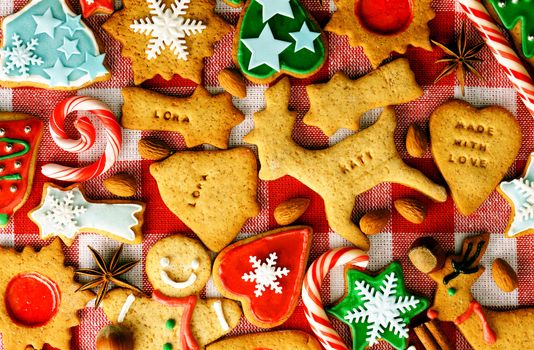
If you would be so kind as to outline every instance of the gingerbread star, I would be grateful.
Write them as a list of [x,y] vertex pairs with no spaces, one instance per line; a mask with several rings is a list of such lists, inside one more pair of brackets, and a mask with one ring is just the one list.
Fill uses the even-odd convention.
[[123,9],[115,13],[102,26],[110,35],[122,44],[122,54],[131,59],[135,85],[159,75],[166,79],[171,79],[175,73],[182,77],[200,83],[202,78],[203,58],[213,55],[213,45],[234,28],[214,13],[215,3],[210,0],[149,0],[125,0]]
[[341,35],[347,35],[351,46],[362,46],[372,66],[376,68],[385,59],[389,56],[391,52],[405,53],[409,45],[422,48],[431,51],[432,49],[429,39],[430,32],[427,24],[435,15],[431,7],[432,0],[400,0],[394,1],[372,0],[335,0],[336,10],[324,30]]

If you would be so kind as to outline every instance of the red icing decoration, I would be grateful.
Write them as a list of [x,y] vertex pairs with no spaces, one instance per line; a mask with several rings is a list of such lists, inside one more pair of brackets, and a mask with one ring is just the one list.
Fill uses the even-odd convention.
[[57,285],[47,277],[37,273],[27,273],[14,276],[7,286],[5,294],[5,301],[6,309],[11,319],[17,324],[28,327],[39,327],[45,325],[57,314],[60,302],[60,293]]
[[496,335],[489,325],[485,316],[483,310],[481,306],[477,301],[473,300],[469,305],[468,309],[453,322],[457,325],[459,325],[469,319],[473,313],[473,312],[480,318],[482,325],[484,337],[484,341],[488,344],[494,344],[496,341]]
[[94,0],[90,5],[87,0],[80,0],[81,10],[82,8],[82,14],[85,19],[95,14],[110,14],[114,12],[113,0]]
[[[298,300],[307,261],[308,247],[310,243],[310,230],[306,228],[301,228],[270,234],[245,244],[228,247],[221,261],[218,274],[224,288],[233,294],[249,299],[251,311],[259,321],[266,323],[274,323],[286,317],[288,313]],[[250,256],[255,256],[263,262],[274,252],[278,254],[277,267],[286,268],[290,270],[289,274],[277,280],[282,288],[282,294],[278,294],[267,287],[262,296],[256,297],[254,293],[255,289],[255,282],[247,282],[242,279],[243,275],[254,270],[249,260]]]
[[355,14],[365,28],[372,32],[383,35],[392,35],[400,33],[406,30],[413,20],[412,4],[412,0],[356,0],[355,9]]
[[438,318],[439,314],[436,310],[432,309],[429,309],[427,312],[427,317],[432,320]]
[[[40,139],[43,127],[43,122],[36,118],[19,120],[0,121],[0,129],[4,129],[4,135],[0,137],[25,141],[30,145],[30,149],[26,154],[8,159],[0,160],[0,166],[5,167],[0,173],[0,226],[7,224],[9,217],[13,215],[14,210],[18,208],[25,199],[29,184],[28,178],[34,176],[30,172],[34,152]],[[8,143],[2,141],[0,144],[0,156],[4,156],[24,150],[24,146],[18,143],[12,143],[12,149],[8,151],[6,147]],[[1,177],[13,174],[20,174],[22,180],[4,179]],[[20,167],[16,168],[15,164],[16,160],[20,162]],[[25,131],[26,125],[32,129],[27,133]],[[11,191],[11,186],[16,186],[16,191]]]
[[163,294],[159,291],[155,290],[152,295],[153,299],[165,305],[173,307],[183,307],[184,309],[182,316],[180,328],[180,334],[181,348],[184,350],[199,350],[199,346],[191,332],[191,328],[190,326],[192,314],[197,301],[197,296],[192,296],[180,298],[169,297]]

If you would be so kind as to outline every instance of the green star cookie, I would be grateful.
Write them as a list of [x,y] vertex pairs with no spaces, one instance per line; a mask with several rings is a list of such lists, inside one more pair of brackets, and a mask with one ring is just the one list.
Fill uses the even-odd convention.
[[348,325],[352,332],[354,350],[363,350],[368,346],[375,345],[381,339],[386,341],[397,349],[405,349],[407,345],[408,331],[408,325],[413,317],[420,313],[428,307],[428,300],[410,294],[405,290],[403,272],[401,266],[398,262],[393,262],[382,272],[376,276],[371,276],[354,269],[348,269],[346,272],[347,294],[338,304],[326,311]]

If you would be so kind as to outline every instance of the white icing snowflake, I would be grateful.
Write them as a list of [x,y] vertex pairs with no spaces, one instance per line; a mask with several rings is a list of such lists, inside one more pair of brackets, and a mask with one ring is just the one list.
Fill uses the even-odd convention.
[[534,218],[534,181],[530,181],[525,178],[521,178],[513,181],[514,184],[519,193],[523,196],[524,202],[518,211],[518,215],[521,221],[526,221]]
[[178,59],[187,60],[188,55],[185,37],[192,34],[201,33],[206,27],[201,21],[193,20],[182,17],[186,12],[190,0],[175,0],[168,9],[162,0],[147,0],[150,12],[153,16],[137,20],[130,26],[136,33],[144,34],[150,37],[146,52],[149,60],[157,57],[165,47],[169,47],[177,57]]
[[61,200],[56,197],[50,196],[52,203],[50,210],[45,213],[46,219],[51,223],[52,223],[57,230],[63,230],[67,228],[77,228],[78,222],[77,224],[76,218],[85,213],[87,209],[83,206],[77,206],[73,205],[74,195],[73,191],[69,191]]
[[39,66],[43,64],[43,59],[35,54],[34,52],[37,48],[38,44],[38,38],[32,38],[29,42],[24,42],[17,33],[14,33],[12,37],[13,44],[11,48],[1,49],[0,54],[6,61],[6,65],[2,68],[4,73],[7,74],[12,71],[18,70],[19,73],[25,78],[28,74],[30,66],[35,65]]
[[94,0],[86,0],[86,2],[88,5],[92,5],[94,2]]
[[269,258],[267,258],[265,263],[263,263],[255,256],[250,256],[249,261],[254,269],[252,272],[246,273],[242,276],[242,279],[248,282],[256,282],[254,295],[257,297],[262,296],[267,286],[278,294],[282,294],[282,288],[277,280],[285,276],[287,276],[290,270],[284,267],[285,268],[276,267],[277,254],[275,252],[269,254]]
[[397,297],[395,290],[398,280],[395,273],[390,273],[385,278],[380,290],[376,290],[364,281],[355,281],[355,288],[364,304],[348,312],[343,319],[353,323],[367,323],[367,341],[371,346],[377,343],[384,331],[389,328],[394,334],[400,337],[408,338],[408,327],[400,316],[407,311],[414,309],[420,301],[413,296]]

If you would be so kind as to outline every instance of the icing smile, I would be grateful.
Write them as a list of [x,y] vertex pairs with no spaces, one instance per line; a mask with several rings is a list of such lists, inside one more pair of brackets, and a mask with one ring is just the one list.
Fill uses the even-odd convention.
[[[192,285],[197,280],[197,276],[193,271],[190,275],[187,280],[181,282],[177,282],[170,278],[168,274],[164,269],[168,268],[170,266],[170,262],[168,258],[165,257],[160,260],[160,265],[162,269],[160,273],[161,278],[164,283],[172,287],[177,289],[181,289],[186,288]],[[198,269],[199,265],[199,261],[195,258],[191,263],[191,268],[194,272]]]

